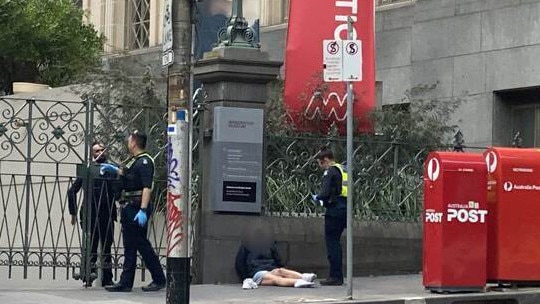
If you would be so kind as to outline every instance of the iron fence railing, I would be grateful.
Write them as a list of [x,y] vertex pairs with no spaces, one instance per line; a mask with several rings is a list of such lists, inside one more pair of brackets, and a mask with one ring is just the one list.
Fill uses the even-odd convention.
[[[422,169],[423,161],[428,151],[422,148],[410,147],[406,143],[360,140],[356,140],[354,151],[354,212],[356,218],[368,220],[399,221],[417,221],[420,215],[422,206]],[[319,190],[322,172],[314,158],[319,148],[323,145],[329,145],[333,149],[338,161],[346,159],[344,139],[333,138],[269,137],[267,149],[266,186],[266,213],[278,216],[319,216],[324,210],[311,201],[311,195]]]
[[[68,278],[79,272],[83,261],[90,258],[91,250],[84,238],[83,227],[95,227],[94,223],[84,221],[93,218],[87,207],[73,226],[68,210],[68,190],[78,176],[84,179],[86,174],[77,171],[77,167],[88,168],[88,163],[91,143],[96,140],[106,144],[110,160],[121,164],[128,156],[126,144],[127,135],[134,130],[143,130],[148,136],[147,150],[155,158],[156,172],[153,199],[156,211],[149,222],[148,237],[165,267],[167,236],[166,232],[165,213],[167,187],[166,167],[167,163],[166,108],[162,106],[109,104],[105,103],[97,104],[89,100],[76,102],[72,101],[33,100],[17,99],[6,96],[0,100],[0,267],[7,267],[8,278],[35,276],[55,279],[63,277]],[[123,261],[123,246],[119,220],[114,227],[111,254],[112,265],[104,265],[103,259],[98,259],[97,267],[112,267],[115,276],[119,275]],[[191,226],[193,236],[196,228],[195,221],[200,198],[198,184],[200,180],[199,167],[195,165],[193,170]],[[85,192],[83,188],[77,195],[77,206],[85,207]],[[99,205],[105,200],[100,196],[93,198],[92,204]],[[195,127],[193,138],[200,138]],[[194,161],[198,161],[198,153],[194,153]],[[195,116],[194,124],[198,125],[199,119]],[[98,237],[94,229],[91,237]],[[146,275],[144,270],[141,274],[143,281]],[[140,261],[137,267],[145,269]],[[195,141],[194,150],[200,147]],[[100,251],[99,256],[103,258],[104,254]]]
[[[149,238],[164,265],[167,239],[164,213],[165,209],[167,180],[166,175],[166,108],[161,106],[96,104],[89,100],[80,102],[14,99],[7,96],[0,100],[0,267],[8,267],[8,277],[19,276],[26,278],[30,274],[51,279],[63,277],[69,278],[77,272],[82,262],[90,257],[90,250],[86,244],[79,220],[72,226],[68,209],[68,191],[77,176],[77,166],[86,167],[91,142],[98,140],[106,143],[111,160],[121,163],[128,157],[125,140],[129,132],[135,129],[144,130],[149,138],[147,149],[155,158],[157,176],[154,191],[156,211],[149,224]],[[123,263],[123,249],[119,223],[113,231],[114,239],[111,250],[113,274],[118,275]],[[85,204],[85,190],[78,193],[78,207]],[[199,205],[196,183],[193,198],[195,207]],[[200,180],[195,170],[194,181]],[[138,267],[145,269],[140,261]],[[96,266],[103,267],[103,261]],[[193,211],[192,222],[196,215]],[[143,270],[142,280],[146,275]],[[97,198],[98,204],[102,198]]]

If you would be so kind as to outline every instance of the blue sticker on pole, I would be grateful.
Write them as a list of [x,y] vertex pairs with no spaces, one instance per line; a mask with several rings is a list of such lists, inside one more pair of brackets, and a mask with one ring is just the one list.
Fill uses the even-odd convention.
[[172,124],[169,124],[167,128],[167,134],[170,135],[175,135],[177,134],[177,130],[176,125]]
[[186,121],[187,115],[187,111],[185,110],[181,110],[177,111],[177,120],[182,121]]

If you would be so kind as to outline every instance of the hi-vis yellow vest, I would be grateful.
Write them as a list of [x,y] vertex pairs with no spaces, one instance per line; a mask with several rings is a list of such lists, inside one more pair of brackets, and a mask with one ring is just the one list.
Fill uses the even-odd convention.
[[340,171],[342,178],[342,184],[341,191],[339,195],[345,197],[347,197],[348,191],[348,175],[341,164],[336,163],[331,166],[337,167],[336,168]]

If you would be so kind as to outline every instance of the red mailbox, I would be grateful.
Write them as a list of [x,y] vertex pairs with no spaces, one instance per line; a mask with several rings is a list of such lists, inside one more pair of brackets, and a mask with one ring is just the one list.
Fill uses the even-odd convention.
[[535,149],[491,148],[484,153],[488,170],[488,208],[490,215],[490,220],[488,224],[488,262],[487,267],[488,281],[497,282],[540,281],[540,152]]
[[458,291],[477,291],[485,288],[486,280],[487,217],[488,216],[486,191],[487,179],[487,168],[485,160],[482,154],[447,152],[432,152],[428,156],[424,166],[424,210],[423,221],[424,225],[423,254],[423,284],[427,289],[435,292]]

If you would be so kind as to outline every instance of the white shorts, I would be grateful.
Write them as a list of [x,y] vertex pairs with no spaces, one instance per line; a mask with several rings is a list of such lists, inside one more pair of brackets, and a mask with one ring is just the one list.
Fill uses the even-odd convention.
[[259,285],[261,284],[264,277],[270,271],[257,271],[253,277],[253,281]]

